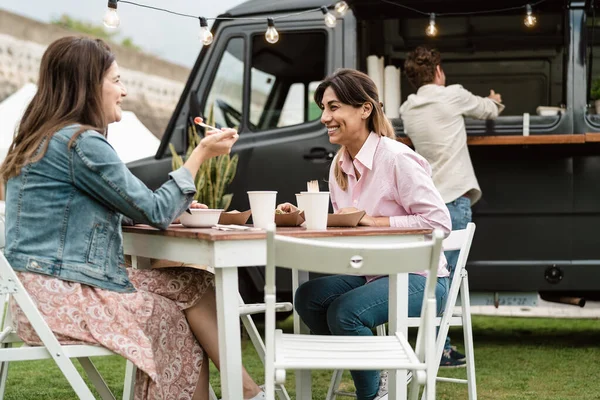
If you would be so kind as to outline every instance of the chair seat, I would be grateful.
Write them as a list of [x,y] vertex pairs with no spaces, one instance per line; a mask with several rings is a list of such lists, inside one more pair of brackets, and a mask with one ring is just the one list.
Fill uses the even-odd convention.
[[421,370],[427,369],[425,363],[420,363],[415,353],[406,339],[399,333],[394,336],[379,336],[369,337],[367,341],[364,336],[343,336],[305,335],[285,334],[280,330],[276,330],[275,337],[275,369],[314,369],[316,364],[323,369],[337,369],[341,368],[367,370],[394,369]]

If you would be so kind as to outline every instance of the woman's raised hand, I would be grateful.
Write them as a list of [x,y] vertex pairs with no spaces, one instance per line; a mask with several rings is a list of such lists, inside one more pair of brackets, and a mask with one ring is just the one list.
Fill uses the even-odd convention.
[[228,128],[218,131],[209,131],[192,152],[190,156],[183,165],[191,174],[194,179],[202,163],[210,158],[221,155],[230,153],[233,145],[239,137],[236,130]]
[[235,129],[227,128],[218,131],[207,131],[205,137],[200,142],[196,149],[203,153],[205,159],[224,154],[229,154],[233,145],[239,137]]

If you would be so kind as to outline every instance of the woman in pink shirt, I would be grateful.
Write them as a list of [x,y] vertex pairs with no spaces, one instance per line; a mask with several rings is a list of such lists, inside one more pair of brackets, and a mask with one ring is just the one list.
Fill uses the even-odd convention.
[[[323,111],[321,121],[327,128],[330,142],[341,146],[330,168],[329,185],[334,212],[341,213],[365,210],[366,214],[361,225],[441,229],[448,234],[451,229],[451,220],[447,209],[431,178],[431,169],[427,161],[405,145],[396,141],[393,127],[384,114],[374,82],[365,74],[355,70],[341,69],[323,81],[315,91],[315,101]],[[295,297],[295,309],[314,334],[357,335],[371,336],[373,328],[388,321],[388,276],[368,277],[336,275],[310,280],[298,288]],[[379,371],[351,371],[358,400],[387,399],[386,377],[380,377]],[[409,278],[409,316],[419,316],[425,283],[425,274],[411,274]],[[449,285],[445,258],[441,257],[436,291],[439,314],[443,310]]]

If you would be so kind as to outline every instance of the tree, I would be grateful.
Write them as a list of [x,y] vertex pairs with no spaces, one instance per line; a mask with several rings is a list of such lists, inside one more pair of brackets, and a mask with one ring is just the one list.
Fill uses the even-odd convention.
[[115,43],[127,48],[141,51],[141,49],[138,45],[134,44],[132,39],[128,37],[123,38],[119,43],[117,36],[117,32],[109,32],[101,25],[96,25],[89,22],[77,20],[64,13],[61,17],[53,19],[50,23],[75,32],[79,32],[103,39],[109,42]]

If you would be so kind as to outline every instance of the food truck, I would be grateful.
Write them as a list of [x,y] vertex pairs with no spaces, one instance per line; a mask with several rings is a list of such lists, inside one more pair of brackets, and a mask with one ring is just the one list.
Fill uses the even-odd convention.
[[[448,84],[458,83],[476,95],[487,96],[491,89],[501,94],[506,108],[496,120],[466,120],[469,150],[484,197],[472,209],[477,228],[468,264],[472,302],[482,304],[532,305],[540,293],[544,299],[582,304],[586,300],[600,297],[600,238],[593,230],[600,224],[600,120],[589,92],[593,82],[600,77],[599,50],[595,38],[599,33],[593,2],[548,0],[528,6],[524,0],[507,0],[497,4],[475,0],[346,0],[349,9],[342,14],[327,0],[250,0],[231,9],[212,25],[213,42],[201,50],[155,157],[128,165],[134,173],[154,189],[166,180],[171,167],[170,143],[183,155],[188,143],[188,130],[195,116],[213,115],[218,127],[236,127],[241,135],[233,150],[239,157],[237,173],[228,191],[234,194],[230,209],[248,210],[247,190],[278,190],[277,202],[295,202],[294,194],[305,188],[307,181],[318,179],[322,190],[326,190],[329,166],[338,148],[330,143],[312,95],[318,83],[339,67],[355,68],[376,75],[372,62],[376,62],[389,115],[399,140],[409,144],[396,108],[414,91],[401,70],[407,53],[421,44],[439,49]],[[248,301],[261,300],[264,283],[261,268],[240,269],[240,289]],[[278,289],[288,297],[290,284],[281,273]],[[386,79],[387,70],[395,70],[395,81]],[[333,14],[335,24],[325,20],[325,12]],[[432,22],[437,33],[430,37]]]

